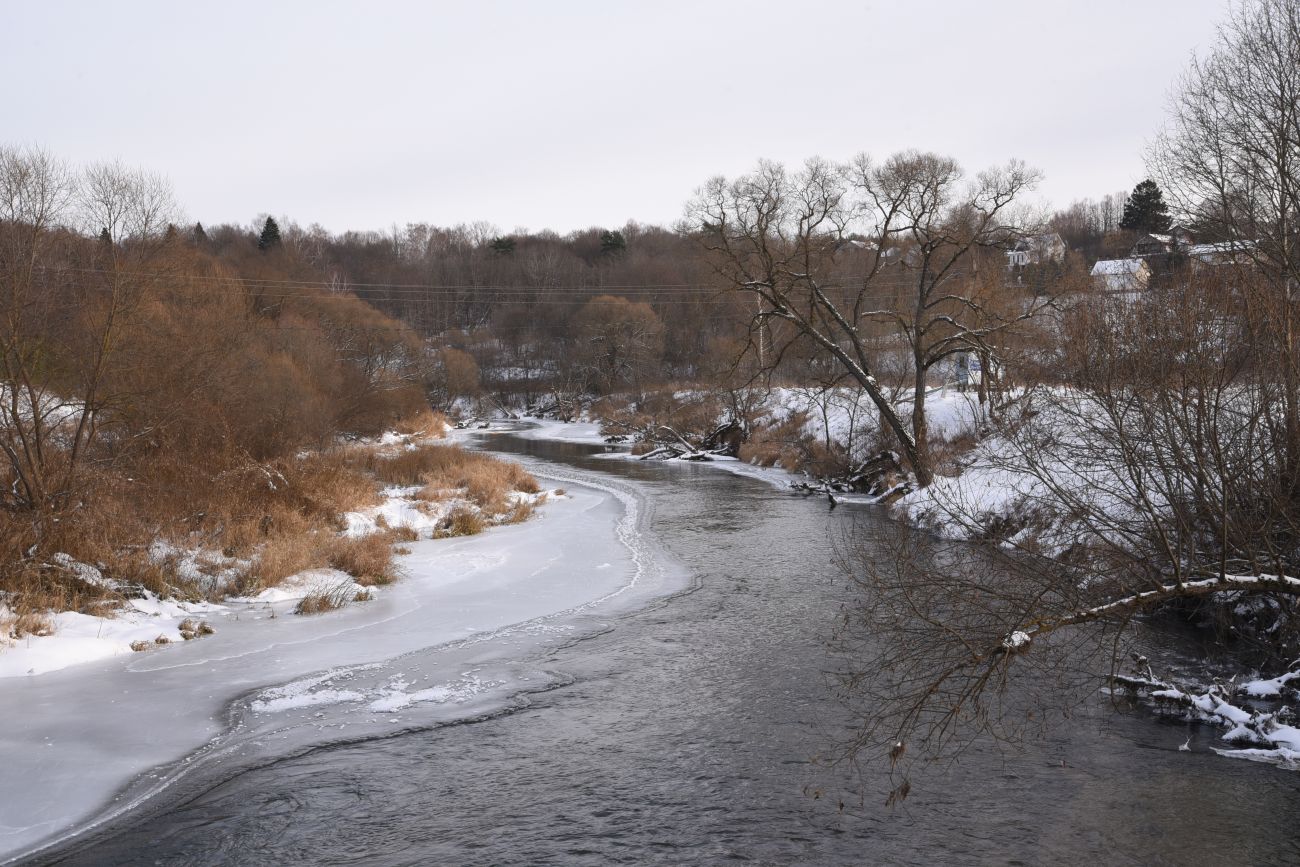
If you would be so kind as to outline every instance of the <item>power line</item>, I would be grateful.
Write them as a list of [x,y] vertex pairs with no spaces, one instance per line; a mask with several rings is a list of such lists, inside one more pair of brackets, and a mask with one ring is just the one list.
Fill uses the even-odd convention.
[[[568,306],[600,295],[617,293],[616,297],[636,296],[657,306],[729,304],[752,293],[740,287],[699,284],[626,284],[598,286],[546,286],[540,287],[493,285],[427,286],[419,287],[409,284],[344,284],[339,292],[339,284],[325,281],[265,281],[243,278],[114,271],[106,269],[43,269],[57,273],[95,274],[169,281],[157,291],[175,293],[185,291],[208,294],[254,295],[263,299],[335,300],[404,303],[423,302],[453,303],[544,304]],[[874,279],[866,288],[832,284],[819,287],[825,292],[835,294],[851,293],[853,298],[868,301],[886,302],[908,294],[917,287],[915,279]],[[85,288],[112,291],[113,287],[81,285]],[[196,287],[193,282],[206,282],[211,285]],[[358,289],[366,290],[361,294],[353,294]]]

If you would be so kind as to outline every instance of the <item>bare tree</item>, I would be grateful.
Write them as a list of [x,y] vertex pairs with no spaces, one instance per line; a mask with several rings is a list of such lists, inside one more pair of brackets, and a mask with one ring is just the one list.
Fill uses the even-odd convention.
[[0,274],[4,321],[0,341],[0,373],[4,380],[3,407],[0,412],[4,428],[3,446],[13,481],[3,495],[10,506],[38,506],[47,500],[47,476],[55,472],[50,440],[54,429],[73,411],[62,399],[48,395],[45,381],[39,374],[42,358],[42,331],[53,314],[49,285],[53,276],[47,269],[47,255],[54,246],[56,232],[68,218],[75,191],[74,175],[68,167],[41,150],[5,148],[0,150],[0,229],[3,235],[3,251],[0,255]]
[[[717,177],[704,186],[689,205],[686,227],[699,235],[715,257],[715,269],[734,289],[757,296],[754,329],[762,341],[763,329],[773,320],[788,323],[798,337],[810,339],[844,368],[878,408],[883,426],[894,434],[921,487],[932,479],[925,405],[929,371],[949,357],[965,351],[992,352],[990,337],[1036,314],[1039,305],[992,304],[1002,287],[977,278],[979,250],[1004,246],[1025,232],[1013,209],[1018,196],[1037,182],[1037,173],[1015,162],[968,180],[954,160],[930,154],[905,151],[878,165],[863,155],[846,166],[813,159],[793,174],[777,163],[762,163],[756,171],[732,181]],[[911,421],[905,422],[877,378],[880,352],[901,347],[910,355],[913,377]],[[845,260],[857,263],[858,273],[844,273]]]
[[1154,146],[1150,160],[1179,210],[1204,232],[1232,247],[1236,258],[1251,261],[1280,301],[1272,326],[1261,320],[1255,339],[1270,339],[1279,350],[1279,370],[1286,390],[1285,419],[1291,457],[1285,470],[1300,490],[1300,342],[1296,321],[1300,318],[1300,3],[1295,0],[1253,0],[1236,7],[1220,31],[1218,46],[1206,56],[1192,61],[1173,98],[1169,124]]
[[[974,732],[1005,732],[1001,725],[1065,707],[1055,689],[1029,699],[1009,686],[1023,674],[1073,672],[1146,690],[1194,718],[1221,723],[1251,758],[1287,761],[1297,746],[1284,712],[1233,704],[1239,684],[1190,690],[1157,675],[1144,659],[1136,672],[1123,672],[1121,649],[1135,619],[1157,613],[1189,613],[1224,625],[1224,642],[1253,666],[1290,664],[1300,635],[1300,437],[1297,313],[1297,219],[1300,215],[1300,4],[1293,0],[1253,0],[1234,9],[1212,54],[1194,61],[1173,99],[1171,123],[1152,151],[1152,165],[1182,215],[1224,243],[1230,256],[1186,274],[1166,290],[1136,299],[1100,299],[1076,305],[1064,318],[1061,358],[1066,386],[1042,389],[999,422],[997,434],[974,455],[964,480],[946,481],[909,506],[914,518],[928,518],[957,536],[987,544],[954,552],[914,536],[895,545],[895,563],[848,547],[844,564],[864,588],[864,605],[851,616],[872,638],[854,642],[844,682],[848,696],[873,708],[851,753],[869,744],[899,763],[944,751]],[[1270,680],[1262,694],[1294,698],[1300,670]],[[893,795],[906,795],[906,770]]]
[[601,295],[589,300],[574,317],[577,361],[587,378],[589,386],[606,390],[623,385],[639,389],[653,364],[663,355],[663,325],[658,316],[648,304],[610,295]]
[[[1241,298],[1260,277],[1244,269],[1204,273],[1187,285],[1136,301],[1105,299],[1075,308],[1067,325],[1065,360],[1075,385],[1036,390],[998,424],[997,435],[969,461],[968,481],[950,480],[929,490],[928,506],[913,505],[913,516],[983,545],[956,551],[917,535],[885,543],[893,558],[849,547],[843,562],[864,591],[864,604],[852,617],[872,638],[855,642],[844,684],[849,695],[876,707],[851,751],[868,746],[891,752],[901,743],[916,757],[932,756],[976,733],[1016,734],[1016,723],[1066,708],[1060,687],[1110,673],[1116,682],[1140,685],[1226,720],[1234,715],[1230,691],[1203,700],[1144,669],[1138,677],[1122,676],[1124,641],[1135,618],[1174,607],[1227,623],[1234,649],[1256,664],[1285,663],[1300,631],[1300,514],[1285,469],[1290,458],[1285,426],[1285,392],[1272,373],[1276,349],[1249,338],[1261,305]],[[1057,679],[1036,701],[1020,702],[1010,683],[1027,672]],[[1280,745],[1274,727],[1261,717],[1240,738],[1267,749]],[[986,502],[992,479],[999,485],[997,503]]]
[[[0,338],[0,372],[5,388],[0,415],[4,430],[1,440],[13,482],[3,494],[9,507],[37,511],[59,507],[75,490],[77,474],[100,433],[103,414],[115,397],[104,390],[131,318],[147,290],[161,279],[159,254],[167,244],[165,229],[178,215],[165,180],[113,164],[92,166],[79,176],[41,151],[0,150],[0,228],[5,236],[0,275],[4,322]],[[66,230],[80,223],[102,238],[88,254]]]

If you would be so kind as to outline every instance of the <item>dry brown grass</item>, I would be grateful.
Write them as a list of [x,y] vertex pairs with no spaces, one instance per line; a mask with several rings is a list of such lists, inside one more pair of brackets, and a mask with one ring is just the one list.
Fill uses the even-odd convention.
[[481,509],[494,515],[509,511],[513,506],[509,495],[514,492],[533,494],[540,492],[540,487],[533,477],[516,464],[495,460],[491,462],[473,462],[463,467],[456,480],[456,486],[464,491],[466,497]]
[[778,466],[789,471],[799,471],[805,466],[806,452],[803,444],[786,442],[775,440],[758,440],[744,443],[740,446],[738,456],[741,461],[764,467]]
[[310,513],[333,514],[359,510],[376,504],[382,499],[375,481],[356,468],[350,455],[357,447],[341,447],[325,452],[312,454],[297,461],[284,473],[289,481],[291,490],[302,509]]
[[419,540],[419,533],[411,527],[403,525],[398,527],[393,528],[388,531],[391,539],[395,543],[400,543],[413,542]]
[[277,585],[287,577],[310,569],[327,567],[332,546],[332,539],[328,531],[322,531],[305,523],[292,528],[282,528],[273,533],[268,533],[258,550],[252,564],[244,574],[238,589],[240,593],[250,593]]
[[450,537],[475,535],[483,531],[487,525],[482,513],[475,509],[462,506],[452,509],[438,528],[437,536],[442,537]]
[[393,562],[394,552],[393,545],[395,533],[391,530],[358,537],[346,537],[316,528],[306,528],[300,531],[276,534],[268,537],[259,551],[251,568],[245,573],[240,592],[248,593],[277,585],[287,577],[310,569],[333,568],[347,573],[362,585],[389,584],[395,577]]
[[20,639],[27,636],[47,636],[53,634],[54,629],[52,620],[46,613],[30,611],[25,613],[5,618],[0,620],[0,635],[6,636],[11,639]]
[[359,466],[387,484],[407,487],[422,486],[419,498],[432,502],[442,501],[454,496],[462,496],[492,515],[506,513],[512,506],[510,492],[539,493],[540,486],[534,477],[517,464],[454,445],[425,444],[416,448],[390,453],[371,452],[357,455]]
[[[40,627],[40,612],[66,610],[107,613],[144,588],[163,597],[194,599],[255,592],[308,569],[330,567],[347,572],[362,584],[384,584],[394,579],[394,543],[415,541],[417,533],[400,527],[362,538],[341,538],[341,514],[379,505],[384,485],[419,487],[425,500],[468,499],[477,509],[460,509],[448,520],[448,534],[474,534],[493,519],[524,520],[532,510],[515,505],[511,492],[539,492],[538,482],[518,465],[452,445],[422,443],[418,448],[384,449],[369,445],[337,446],[261,463],[236,448],[187,455],[173,450],[150,454],[98,475],[88,475],[73,504],[40,520],[10,512],[0,513],[0,587],[13,614],[3,626],[30,634]],[[212,577],[228,565],[213,564],[206,578],[182,580],[176,557],[156,562],[148,548],[158,538],[173,540],[179,549],[205,547],[250,562],[238,578],[223,581]],[[440,437],[444,434],[445,417],[426,408],[403,418],[396,429],[410,436]],[[113,587],[95,586],[52,558],[56,552],[98,567]]]
[[409,436],[420,436],[441,438],[445,436],[447,421],[446,416],[427,407],[422,410],[401,419],[394,426],[394,430],[398,433]]
[[356,600],[357,594],[349,583],[341,583],[335,587],[322,589],[304,596],[296,605],[293,613],[301,615],[319,614],[339,609]]
[[963,461],[978,444],[980,439],[974,430],[962,430],[955,437],[932,440],[930,444],[931,458],[936,474],[948,476],[960,475],[963,468]]
[[331,544],[328,556],[329,565],[351,575],[358,583],[366,586],[388,584],[394,579],[393,559],[394,555],[393,538],[391,530],[360,537],[336,537]]
[[830,470],[826,459],[830,457],[823,446],[802,430],[807,418],[801,413],[795,413],[778,424],[765,426],[757,425],[753,428],[750,439],[741,444],[738,453],[739,460],[765,467],[778,466],[792,472],[809,471],[815,475],[822,471]]
[[406,487],[421,485],[425,476],[444,465],[444,450],[458,448],[454,446],[426,445],[411,449],[404,449],[390,454],[373,450],[355,455],[363,469],[385,484]]
[[505,514],[502,518],[502,523],[514,524],[523,522],[532,517],[538,506],[545,502],[545,494],[536,500],[517,500]]

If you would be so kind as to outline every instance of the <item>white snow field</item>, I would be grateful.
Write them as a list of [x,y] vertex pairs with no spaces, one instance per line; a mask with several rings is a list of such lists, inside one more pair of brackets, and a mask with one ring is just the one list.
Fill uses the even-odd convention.
[[547,686],[554,677],[519,664],[547,642],[568,641],[644,601],[681,587],[680,569],[670,575],[640,535],[641,498],[626,486],[550,472],[548,467],[529,466],[536,474],[564,484],[569,496],[550,500],[537,516],[521,524],[498,527],[478,536],[414,542],[399,560],[403,575],[371,601],[317,616],[293,616],[291,601],[251,600],[206,613],[216,634],[135,654],[118,655],[34,676],[0,678],[0,769],[0,863],[18,858],[104,823],[213,762],[245,761],[256,755],[282,755],[338,739],[403,730],[488,712],[523,692]]

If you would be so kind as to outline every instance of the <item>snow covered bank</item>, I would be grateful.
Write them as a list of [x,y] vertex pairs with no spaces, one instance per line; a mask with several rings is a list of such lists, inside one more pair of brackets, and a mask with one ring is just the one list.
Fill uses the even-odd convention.
[[[71,611],[50,614],[39,634],[27,633],[16,639],[0,637],[0,679],[40,675],[78,665],[117,656],[163,652],[186,641],[221,633],[218,643],[226,643],[225,624],[231,618],[239,619],[250,608],[266,609],[273,617],[291,615],[297,603],[314,596],[331,597],[346,601],[370,601],[385,588],[360,584],[350,575],[338,569],[322,568],[300,572],[250,596],[229,597],[221,603],[161,599],[147,589],[124,601],[122,606],[103,616]],[[416,508],[413,501],[394,495],[378,508],[347,515],[347,535],[360,536],[385,528],[408,528],[425,539],[432,538],[454,504],[444,503],[435,508]],[[544,492],[538,495],[519,495],[519,500],[538,504],[555,492]],[[206,552],[185,552],[188,559],[202,558]],[[5,609],[0,605],[0,623],[8,619]]]
[[[947,453],[932,486],[906,494],[896,505],[895,515],[949,538],[990,541],[1030,554],[1053,558],[1070,551],[1073,574],[1053,562],[1043,568],[1046,583],[1043,596],[1081,600],[1077,608],[1055,612],[1056,619],[1072,625],[1142,613],[1175,598],[1197,599],[1240,614],[1243,594],[1300,580],[1252,574],[1206,577],[1203,571],[1157,580],[1159,573],[1146,574],[1135,559],[1083,560],[1092,551],[1114,554],[1168,514],[1177,500],[1177,463],[1160,451],[1165,442],[1140,423],[1142,416],[1123,414],[1134,402],[1105,406],[1083,392],[1057,388],[1017,394],[994,424],[984,418],[975,395],[937,392],[930,401],[936,441],[964,440]],[[1294,688],[1300,669],[1270,677],[1251,676],[1239,687],[1153,685],[1148,694],[1192,720],[1223,727],[1221,755],[1274,763],[1288,769],[1300,769],[1300,728],[1288,706],[1300,697]],[[794,417],[801,433],[840,437],[867,419],[839,399],[813,402],[802,389],[774,392],[763,416],[773,428]],[[1003,649],[1032,654],[1042,625],[1056,622],[1036,600],[1026,598],[1026,620],[1008,625]],[[786,487],[800,478],[778,468],[764,468],[695,450],[686,459]],[[1013,593],[999,575],[991,578],[986,590],[991,599]],[[1138,431],[1126,444],[1104,436],[1115,425]],[[1168,478],[1152,479],[1150,467],[1173,467]],[[552,436],[553,424],[534,429],[533,436]],[[1118,574],[1106,574],[1104,563],[1118,564]],[[1269,597],[1253,596],[1246,603],[1269,602]],[[622,451],[619,459],[638,459]]]
[[[7,779],[25,782],[0,798],[0,861],[127,808],[175,782],[200,764],[258,750],[394,730],[484,709],[539,681],[538,673],[490,662],[518,658],[538,643],[567,639],[590,618],[630,607],[679,581],[641,541],[638,498],[626,489],[558,473],[569,495],[552,501],[538,518],[475,536],[411,542],[399,561],[403,579],[383,589],[373,601],[317,617],[289,617],[283,602],[252,599],[232,604],[216,619],[217,636],[171,645],[162,652],[120,654],[39,676],[0,680],[0,702],[17,709],[0,729],[0,764]],[[155,775],[144,772],[194,754],[191,760]]]
[[[205,622],[226,615],[230,610],[227,606],[211,603],[194,603],[160,599],[145,590],[143,597],[130,599],[113,617],[94,616],[72,611],[59,612],[50,616],[50,633],[43,635],[28,634],[18,639],[8,641],[9,646],[0,651],[0,678],[38,675],[83,663],[136,652],[132,646],[152,648],[185,641],[181,626],[188,623]],[[190,639],[194,638],[194,630],[188,630]],[[4,620],[4,611],[0,608],[0,620]]]
[[[800,422],[790,434],[839,450],[856,459],[865,458],[878,433],[879,417],[874,405],[859,389],[778,387],[768,391],[755,403],[754,427],[764,430],[778,430],[798,419]],[[946,388],[936,388],[927,395],[926,413],[932,439],[940,444],[973,436],[985,422],[985,410],[975,393]],[[609,457],[638,460],[643,456],[629,453],[630,441],[611,443],[602,433],[602,424],[589,420],[573,422],[529,418],[520,423],[502,423],[513,435],[528,439],[541,439],[618,447]],[[753,478],[784,489],[814,481],[808,473],[779,454],[769,460],[743,460],[722,455],[708,455],[708,465],[733,474]],[[837,502],[875,503],[875,498],[836,493]],[[910,419],[911,400],[901,400],[897,408],[904,419]],[[683,401],[698,400],[700,393],[687,391],[677,394]],[[700,460],[693,457],[653,458],[675,460]],[[719,416],[714,422],[720,424],[727,420]]]
[[[367,601],[382,591],[371,582],[361,582],[339,568],[317,567],[294,573],[250,595],[227,596],[255,564],[256,557],[240,559],[207,547],[187,547],[158,538],[148,548],[148,558],[156,566],[221,603],[164,598],[145,588],[124,586],[106,577],[99,567],[57,553],[51,561],[86,584],[108,591],[111,602],[90,611],[64,611],[25,618],[21,630],[11,627],[21,621],[0,602],[0,678],[41,675],[70,666],[119,655],[165,652],[171,645],[198,638],[223,642],[226,638],[208,639],[226,619],[251,606],[270,606],[280,614],[290,614],[302,600],[321,599],[323,607]],[[343,537],[351,540],[401,530],[404,539],[427,539],[454,533],[453,518],[471,512],[483,525],[497,525],[525,517],[556,493],[552,491],[510,491],[504,496],[508,508],[499,514],[484,509],[452,489],[430,499],[420,486],[386,488],[378,505],[342,514]],[[369,445],[390,454],[418,449],[429,438],[388,433]]]

